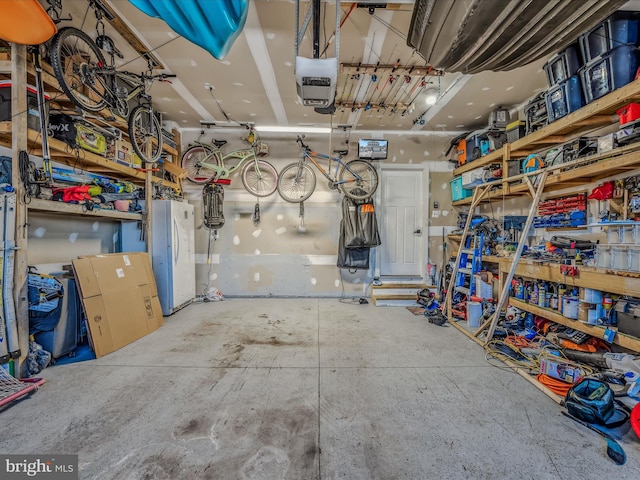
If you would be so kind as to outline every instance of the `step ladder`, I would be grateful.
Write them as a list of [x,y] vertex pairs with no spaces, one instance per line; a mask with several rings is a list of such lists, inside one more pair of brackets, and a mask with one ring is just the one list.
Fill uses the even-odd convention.
[[468,299],[475,294],[475,288],[474,275],[482,270],[482,253],[484,246],[484,233],[479,235],[467,236],[464,243],[464,247],[459,250],[459,254],[457,258],[457,271],[454,286],[454,293],[461,293]]
[[[479,342],[479,336],[484,333],[484,338],[481,343],[487,344],[492,339],[500,317],[501,311],[508,304],[509,289],[514,276],[518,262],[523,252],[527,237],[524,233],[520,238],[514,254],[511,258],[511,266],[507,276],[501,279],[501,291],[497,300],[494,314],[488,319],[472,334],[456,323],[453,318],[452,307],[452,302],[457,286],[456,281],[460,262],[455,262],[453,271],[451,276],[442,308],[450,323]],[[529,212],[522,231],[527,233],[533,224],[533,219],[536,214],[538,205],[544,192],[550,169],[543,169],[519,175],[527,187],[532,200]],[[490,192],[492,184],[483,184],[475,188],[461,240],[458,255],[460,257],[469,236],[471,223],[474,211]],[[473,290],[468,293],[472,294]]]

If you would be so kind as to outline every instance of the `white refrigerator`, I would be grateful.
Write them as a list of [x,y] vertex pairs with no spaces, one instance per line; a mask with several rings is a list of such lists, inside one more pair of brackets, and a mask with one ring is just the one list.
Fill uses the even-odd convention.
[[194,206],[188,203],[169,200],[153,200],[152,207],[151,223],[152,235],[152,265],[157,285],[158,293],[163,315],[166,316],[189,304],[194,299],[196,294],[195,277]]

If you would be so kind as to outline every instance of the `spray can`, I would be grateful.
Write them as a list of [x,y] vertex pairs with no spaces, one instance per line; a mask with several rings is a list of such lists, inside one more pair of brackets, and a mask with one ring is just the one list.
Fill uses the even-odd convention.
[[566,285],[562,284],[559,284],[558,289],[558,310],[561,314],[563,311],[563,298],[566,294]]
[[540,282],[538,286],[538,306],[545,308],[549,307],[548,306],[547,289],[547,287],[545,282]]
[[518,278],[520,279],[515,280],[515,296],[517,299],[524,300],[525,296],[524,285],[522,278]]
[[533,304],[534,305],[538,305],[539,291],[537,282],[533,282],[529,299],[529,303]]
[[555,309],[553,310],[558,310],[558,297],[556,284],[551,284],[549,287],[551,295],[549,304],[550,308]]

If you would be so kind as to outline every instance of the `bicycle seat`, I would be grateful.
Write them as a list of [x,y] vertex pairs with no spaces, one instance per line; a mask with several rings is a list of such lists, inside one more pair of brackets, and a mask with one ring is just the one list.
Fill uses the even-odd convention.
[[219,148],[223,146],[228,143],[226,140],[216,140],[214,139],[212,143],[217,147]]
[[339,155],[343,156],[348,154],[348,150],[333,150],[334,153]]

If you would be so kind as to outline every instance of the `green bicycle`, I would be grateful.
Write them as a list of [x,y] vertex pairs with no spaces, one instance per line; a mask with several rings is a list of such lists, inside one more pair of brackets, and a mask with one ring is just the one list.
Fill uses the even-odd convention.
[[[202,184],[221,179],[226,179],[239,168],[243,167],[241,173],[242,183],[248,192],[258,197],[267,197],[277,190],[278,176],[277,170],[268,162],[258,157],[266,152],[266,144],[257,142],[249,148],[236,150],[225,154],[220,148],[228,142],[224,140],[213,140],[211,144],[195,142],[182,154],[182,167],[187,173],[187,178],[194,183]],[[228,161],[233,164],[227,166]]]

